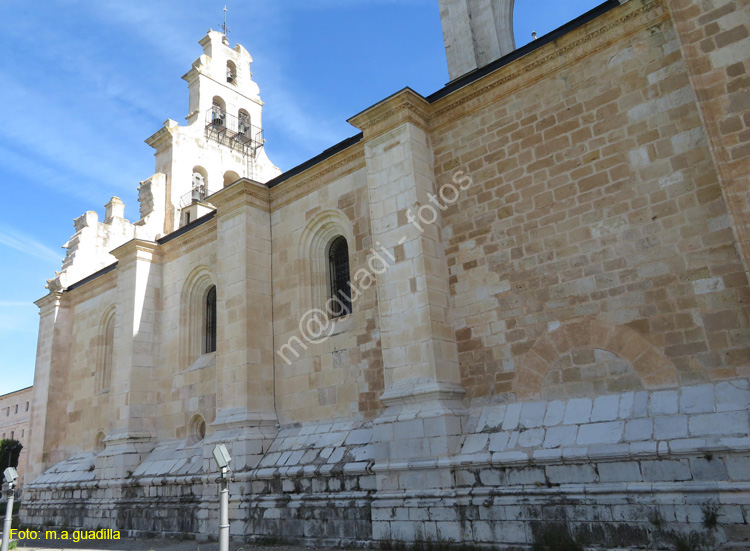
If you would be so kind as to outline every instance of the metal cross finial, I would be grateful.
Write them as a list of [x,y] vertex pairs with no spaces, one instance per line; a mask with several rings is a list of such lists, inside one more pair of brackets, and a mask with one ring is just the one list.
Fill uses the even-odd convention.
[[222,28],[224,36],[226,37],[231,31],[228,30],[227,25],[227,9],[226,4],[223,10],[224,12],[224,20],[223,24],[220,24],[220,28]]

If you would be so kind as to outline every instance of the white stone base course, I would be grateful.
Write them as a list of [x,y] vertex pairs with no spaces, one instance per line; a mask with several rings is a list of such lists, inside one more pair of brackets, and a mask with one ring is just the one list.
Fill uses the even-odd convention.
[[[598,549],[670,546],[675,533],[691,533],[717,546],[750,542],[750,417],[750,387],[745,379],[669,390],[630,392],[599,397],[477,406],[460,423],[422,417],[366,423],[324,423],[279,429],[275,437],[256,441],[242,440],[231,489],[230,519],[233,538],[254,541],[276,539],[324,545],[406,542],[460,542],[505,549],[524,549],[532,544],[536,534],[555,524]],[[207,449],[212,443],[190,447],[180,441],[154,447],[146,459],[125,477],[107,478],[118,471],[107,454],[83,454],[59,463],[26,488],[21,520],[26,524],[119,529],[134,535],[189,533],[204,540],[217,532],[217,488]],[[719,518],[715,529],[704,526],[705,515],[715,507]],[[434,438],[441,443],[443,454],[431,445]]]

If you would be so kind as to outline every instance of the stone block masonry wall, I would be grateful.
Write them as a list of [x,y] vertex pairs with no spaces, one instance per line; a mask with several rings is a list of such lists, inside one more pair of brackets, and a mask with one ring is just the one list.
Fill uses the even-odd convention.
[[[516,391],[525,383],[539,393],[542,381],[522,381],[517,373],[519,363],[527,363],[534,344],[570,320],[593,319],[633,330],[643,339],[641,353],[650,347],[676,368],[678,380],[684,383],[746,375],[750,358],[750,293],[742,258],[737,252],[730,217],[675,28],[661,2],[632,1],[592,22],[592,26],[612,25],[623,34],[600,45],[591,40],[568,50],[564,37],[557,48],[580,57],[555,63],[543,48],[488,77],[489,92],[472,100],[472,111],[457,117],[440,104],[433,140],[438,187],[447,184],[459,168],[475,183],[442,213],[461,369],[461,381],[471,398]],[[567,395],[603,390],[582,370],[568,369],[556,384],[567,383]],[[622,367],[631,374],[612,390],[641,389],[648,361],[644,355],[642,369],[631,361]],[[588,343],[541,357],[548,366],[572,351],[587,356],[606,348]]]
[[712,154],[722,183],[722,191],[733,221],[733,228],[740,251],[745,261],[745,269],[750,273],[750,197],[747,192],[750,169],[750,117],[747,106],[750,101],[750,81],[747,74],[750,69],[750,13],[742,1],[721,0],[704,4],[695,0],[667,0],[674,21],[692,84],[696,92]]

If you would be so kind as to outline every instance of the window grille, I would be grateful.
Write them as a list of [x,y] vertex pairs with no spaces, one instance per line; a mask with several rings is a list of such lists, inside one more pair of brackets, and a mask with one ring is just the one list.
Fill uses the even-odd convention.
[[351,298],[349,285],[350,279],[350,273],[347,240],[342,236],[338,236],[331,244],[329,251],[329,269],[330,291],[330,311],[331,317],[335,318],[350,314],[352,310]]
[[214,285],[209,291],[206,298],[205,321],[205,353],[215,352],[217,347],[217,330],[216,332],[217,324],[216,295],[216,288]]

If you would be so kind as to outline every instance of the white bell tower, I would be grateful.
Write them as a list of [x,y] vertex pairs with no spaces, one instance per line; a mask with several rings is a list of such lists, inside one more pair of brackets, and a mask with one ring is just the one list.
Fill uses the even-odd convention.
[[232,48],[223,32],[210,30],[200,42],[204,52],[182,78],[189,84],[189,109],[186,126],[180,126],[176,121],[166,120],[163,128],[145,141],[156,150],[156,172],[166,175],[166,193],[165,234],[193,221],[211,210],[209,195],[243,177],[264,183],[281,173],[271,162],[265,152],[262,125],[262,105],[258,86],[252,79],[251,65],[252,57],[244,47],[238,44]]

